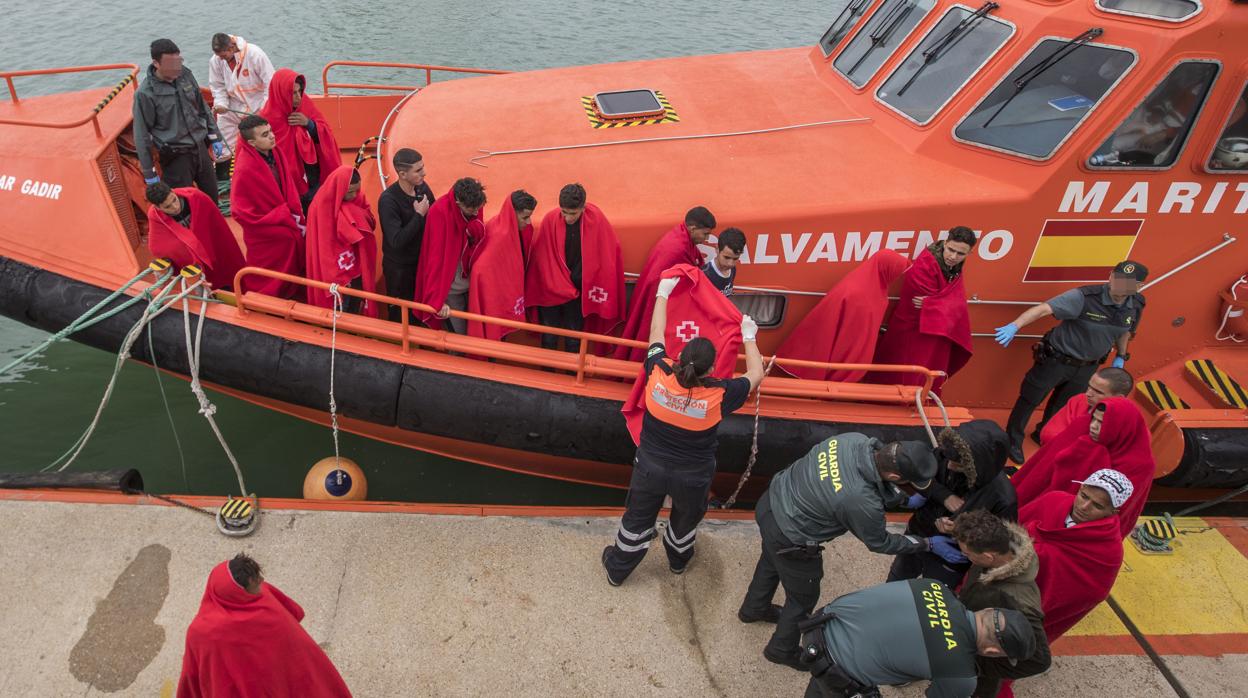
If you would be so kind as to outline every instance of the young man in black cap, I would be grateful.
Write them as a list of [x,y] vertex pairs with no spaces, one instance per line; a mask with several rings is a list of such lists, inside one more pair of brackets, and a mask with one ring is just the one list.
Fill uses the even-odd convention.
[[[755,508],[762,541],[762,552],[738,615],[741,622],[774,621],[778,627],[762,653],[770,661],[801,669],[798,623],[816,608],[823,574],[822,544],[850,531],[873,552],[890,555],[930,551],[962,557],[950,539],[942,547],[922,536],[893,534],[886,529],[885,507],[898,505],[906,498],[898,484],[921,490],[929,486],[938,466],[932,447],[918,441],[885,443],[860,433],[844,433],[819,442],[807,455],[776,475]],[[783,608],[771,603],[778,585],[784,588],[786,600]]]
[[[425,179],[426,173],[422,155],[412,148],[401,148],[394,154],[392,161],[396,174],[396,181],[384,190],[378,199],[377,205],[382,235],[382,265],[387,295],[413,301],[416,272],[422,241],[426,215],[436,197]],[[390,306],[390,319],[397,322],[400,318],[398,306]]]
[[1010,438],[1010,459],[1019,464],[1023,463],[1022,443],[1027,423],[1035,409],[1052,392],[1033,436],[1037,439],[1047,421],[1075,395],[1086,390],[1090,378],[1113,348],[1116,352],[1112,367],[1122,368],[1129,357],[1128,344],[1137,331],[1146,300],[1139,290],[1148,273],[1147,267],[1127,259],[1115,266],[1107,283],[1076,287],[1028,309],[1012,322],[996,329],[996,340],[1003,346],[1008,346],[1020,329],[1035,321],[1052,315],[1060,321],[1033,349],[1035,363],[1024,377],[1019,396],[1007,421],[1007,432]]

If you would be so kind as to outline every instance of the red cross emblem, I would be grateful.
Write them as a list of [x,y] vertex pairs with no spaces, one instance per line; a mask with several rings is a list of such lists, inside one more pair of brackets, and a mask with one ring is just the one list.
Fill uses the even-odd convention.
[[595,303],[604,303],[609,299],[609,294],[606,290],[599,286],[593,286],[588,295],[589,299]]
[[676,336],[684,342],[687,343],[700,336],[700,327],[694,322],[690,320],[686,320],[679,324],[675,331]]
[[524,302],[524,298],[525,297],[521,296],[517,298],[512,310],[512,314],[516,316],[522,316],[524,312],[525,306]]
[[342,270],[346,271],[355,267],[355,256],[353,252],[349,250],[340,253],[337,261],[338,267]]

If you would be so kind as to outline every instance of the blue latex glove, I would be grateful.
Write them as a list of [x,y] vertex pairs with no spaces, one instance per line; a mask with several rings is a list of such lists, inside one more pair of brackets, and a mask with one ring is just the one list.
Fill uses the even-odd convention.
[[160,180],[158,176],[154,176],[149,178],[145,178],[145,183],[149,185],[159,182]]
[[1125,361],[1122,357],[1118,356],[1113,359],[1112,363],[1112,367],[1122,369],[1125,365]]
[[931,549],[931,552],[935,554],[945,561],[954,564],[958,564],[968,562],[968,558],[964,555],[956,543],[948,536],[939,535],[928,538]]
[[1001,346],[1008,346],[1019,331],[1019,327],[1014,323],[1010,323],[1002,327],[996,328],[995,333],[995,339]]
[[223,142],[216,141],[211,143],[214,156],[218,159],[223,158],[225,150]]
[[922,507],[926,503],[927,499],[923,494],[914,494],[907,498],[904,504],[905,508],[912,509],[917,509]]

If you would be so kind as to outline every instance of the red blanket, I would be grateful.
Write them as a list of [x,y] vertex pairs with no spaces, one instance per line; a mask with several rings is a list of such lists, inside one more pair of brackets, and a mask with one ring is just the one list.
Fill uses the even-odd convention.
[[[778,357],[833,363],[870,363],[874,355],[880,327],[888,305],[888,288],[910,265],[906,258],[890,250],[880,250],[845,276],[796,327],[777,351]],[[796,377],[817,380],[856,382],[864,377],[866,371],[858,371],[789,367],[777,364],[782,370]]]
[[260,595],[252,595],[238,585],[230,575],[227,562],[221,562],[210,574],[200,608],[187,631],[185,653],[177,693],[178,698],[209,698],[221,696],[236,698],[336,698],[351,695],[347,686],[325,653],[299,623],[305,614],[300,606],[275,587],[264,581]]
[[[323,115],[307,95],[304,79],[305,91],[298,109],[292,108],[294,83],[303,76],[288,68],[282,68],[275,72],[269,84],[268,98],[259,114],[269,122],[277,141],[275,150],[294,177],[298,194],[303,194],[310,188],[305,175],[304,164],[320,164],[322,181],[334,169],[342,164],[341,155],[331,127]],[[319,144],[313,140],[305,127],[290,125],[287,120],[292,112],[298,112],[315,122]]]
[[1068,428],[1080,421],[1078,429],[1087,430],[1090,419],[1090,413],[1087,403],[1087,399],[1085,393],[1081,393],[1072,397],[1063,408],[1053,415],[1040,432],[1042,444],[1054,439]]
[[600,209],[592,204],[587,204],[581,219],[582,253],[582,282],[580,290],[573,286],[564,251],[566,228],[559,209],[552,210],[544,216],[534,237],[526,277],[526,305],[530,307],[555,307],[580,296],[586,332],[608,334],[623,318],[625,311],[625,296],[621,249],[613,227]]
[[[500,212],[485,225],[484,240],[474,248],[470,262],[468,312],[519,321],[525,321],[525,308],[524,287],[525,269],[521,238],[530,236],[532,225],[526,226],[525,231],[519,231],[517,218],[510,197],[506,197]],[[515,330],[497,325],[468,321],[467,326],[468,335],[498,340]]]
[[[469,274],[469,265],[473,246],[484,237],[484,223],[480,213],[470,221],[465,219],[454,198],[452,190],[437,199],[427,212],[415,282],[415,301],[429,305],[436,311],[445,303],[458,268],[462,265],[465,274]],[[442,321],[432,314],[418,312],[418,317],[430,327],[437,329],[442,328]]]
[[[710,282],[697,266],[681,264],[664,271],[660,278],[682,278],[667,301],[667,319],[664,342],[667,355],[676,360],[687,343],[696,337],[708,338],[716,347],[716,361],[711,373],[714,377],[722,379],[730,378],[736,365],[741,342],[740,326],[742,315],[735,305]],[[632,389],[621,410],[634,443],[639,443],[644,412],[646,376],[644,366],[636,378]]]
[[[973,351],[964,281],[966,274],[960,274],[951,282],[946,281],[932,251],[926,248],[905,273],[898,301],[888,324],[888,330],[878,344],[875,355],[875,363],[925,366],[930,369],[944,371],[951,377],[967,363]],[[918,373],[872,372],[866,377],[869,382],[886,384],[921,385],[925,379]],[[922,309],[915,309],[912,300],[917,296],[924,296]],[[937,380],[932,387],[938,394],[943,387],[944,380]]]
[[[681,223],[667,232],[651,250],[635,285],[628,314],[621,337],[643,341],[648,338],[656,291],[661,273],[678,264],[684,264],[701,267],[702,255],[692,241],[685,223]],[[644,357],[645,349],[620,346],[614,352],[614,358],[641,361]]]
[[1067,528],[1065,522],[1074,503],[1074,495],[1066,492],[1051,492],[1019,509],[1019,521],[1032,537],[1039,560],[1039,571],[1036,581],[1040,589],[1045,631],[1051,644],[1109,596],[1123,559],[1123,545],[1117,518],[1113,516]]
[[174,188],[174,192],[187,201],[191,216],[191,228],[186,228],[154,205],[150,206],[147,213],[149,224],[149,248],[154,256],[168,258],[179,268],[194,264],[202,268],[208,283],[215,289],[233,289],[234,275],[245,263],[243,255],[229,226],[215,203],[196,187]]
[[[340,166],[326,177],[311,203],[308,214],[307,241],[307,274],[310,279],[347,286],[356,278],[360,276],[362,290],[372,292],[376,290],[377,243],[374,231],[376,223],[363,190],[359,190],[351,201],[342,200],[351,182],[353,168]],[[328,292],[309,287],[307,292],[309,304],[328,308],[333,307],[333,298]],[[362,307],[365,315],[379,317],[378,304],[367,300]]]
[[[304,272],[304,235],[301,229],[302,211],[293,177],[281,158],[275,157],[277,171],[282,183],[275,178],[263,157],[246,140],[240,138],[231,189],[231,214],[243,227],[247,265],[302,276]],[[302,287],[275,280],[254,276],[246,279],[245,290],[286,298],[303,297]]]

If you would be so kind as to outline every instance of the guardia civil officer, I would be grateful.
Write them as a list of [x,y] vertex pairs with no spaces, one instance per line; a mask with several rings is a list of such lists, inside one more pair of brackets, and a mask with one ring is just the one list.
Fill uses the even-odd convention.
[[1138,262],[1127,260],[1115,265],[1107,283],[1077,287],[1028,309],[1012,322],[996,329],[996,342],[1007,347],[1021,328],[1035,321],[1051,315],[1061,321],[1033,346],[1034,364],[1023,379],[1019,396],[1007,421],[1007,432],[1010,439],[1010,460],[1023,464],[1022,444],[1027,423],[1036,408],[1051,391],[1042,419],[1031,436],[1039,443],[1039,432],[1052,416],[1075,395],[1086,390],[1091,377],[1108,356],[1111,349],[1117,351],[1112,366],[1121,369],[1129,358],[1128,344],[1137,331],[1146,300],[1138,291],[1148,272],[1147,268]]
[[882,584],[840,596],[818,615],[802,624],[804,632],[802,661],[813,674],[805,694],[807,698],[838,698],[853,696],[879,697],[878,685],[896,685],[924,679],[931,682],[925,694],[929,698],[968,698],[977,686],[977,656],[1019,660],[1030,656],[1035,650],[1035,636],[1025,616],[1015,609],[989,608],[974,612],[967,610],[948,587],[936,580],[923,578]]
[[[743,622],[774,621],[778,627],[762,652],[769,661],[801,669],[798,622],[815,610],[823,574],[822,544],[850,531],[873,552],[893,555],[931,551],[959,560],[962,555],[950,538],[892,534],[886,529],[885,506],[899,506],[906,498],[896,485],[904,484],[919,490],[926,489],[939,468],[932,447],[917,441],[886,443],[859,433],[844,433],[819,442],[807,455],[776,475],[756,506],[755,514],[762,540],[761,555],[737,617]],[[786,600],[782,608],[771,603],[778,585],[783,586]]]

